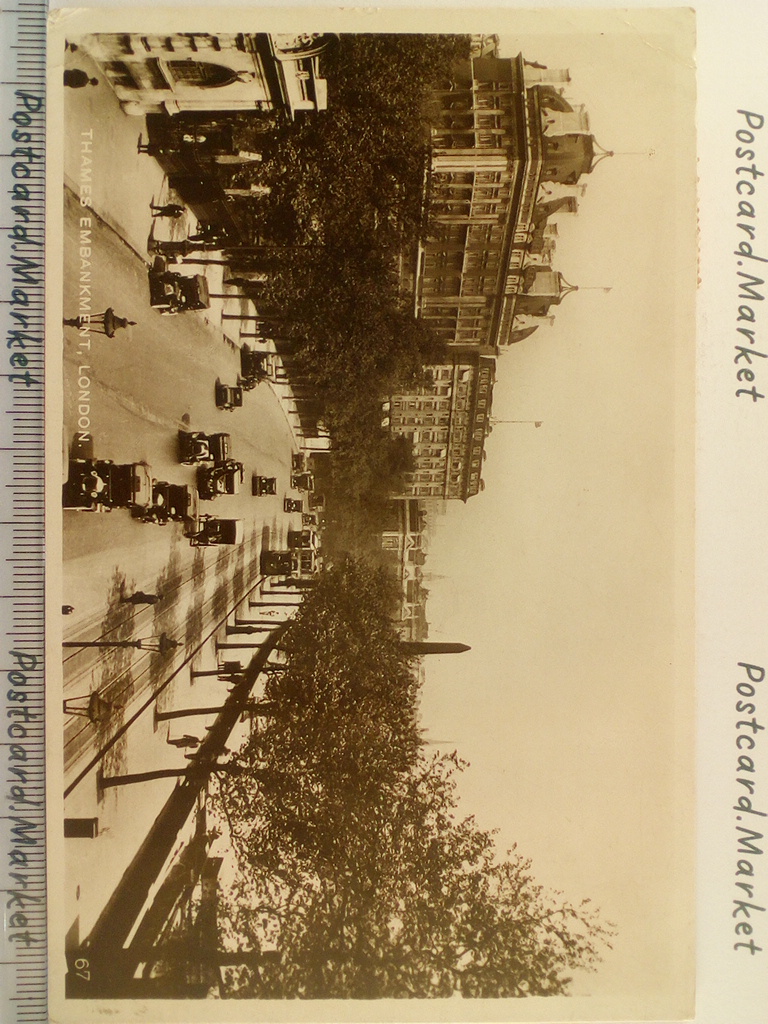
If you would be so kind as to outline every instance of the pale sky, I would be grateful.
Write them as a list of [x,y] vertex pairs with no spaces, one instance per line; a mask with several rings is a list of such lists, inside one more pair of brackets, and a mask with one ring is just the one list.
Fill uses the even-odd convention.
[[[472,763],[462,782],[463,805],[485,827],[498,827],[500,851],[517,842],[520,852],[533,858],[536,877],[575,901],[590,896],[619,927],[614,949],[599,975],[586,975],[574,990],[598,996],[637,991],[636,1014],[654,994],[659,1013],[685,973],[677,958],[694,944],[686,913],[692,885],[692,750],[684,737],[694,718],[691,678],[674,679],[676,554],[690,513],[690,487],[675,499],[676,452],[680,471],[691,460],[691,415],[686,436],[675,436],[675,414],[691,399],[685,359],[692,352],[696,241],[691,36],[675,56],[669,38],[629,29],[597,35],[502,35],[500,52],[571,70],[568,100],[586,105],[597,142],[618,155],[597,165],[575,215],[558,215],[559,238],[553,263],[569,282],[587,289],[566,297],[550,325],[500,356],[492,415],[499,420],[544,421],[538,430],[532,423],[497,423],[486,443],[485,493],[450,506],[435,528],[426,568],[430,638],[469,642],[471,653],[428,660],[422,706],[424,722],[433,738],[447,741]],[[573,16],[559,11],[557,29],[569,33]],[[618,13],[609,20],[620,30],[628,15]],[[675,26],[686,28],[686,13],[672,15]]]

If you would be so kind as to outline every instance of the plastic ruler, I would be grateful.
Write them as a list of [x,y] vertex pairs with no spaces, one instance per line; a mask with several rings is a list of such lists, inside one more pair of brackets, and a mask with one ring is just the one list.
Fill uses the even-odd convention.
[[0,9],[0,318],[2,333],[0,383],[0,614],[0,855],[1,924],[0,931],[0,1019],[6,1024],[28,1024],[47,1021],[47,982],[44,681],[44,392],[43,379],[45,175],[45,56],[47,5],[45,0],[7,0]]

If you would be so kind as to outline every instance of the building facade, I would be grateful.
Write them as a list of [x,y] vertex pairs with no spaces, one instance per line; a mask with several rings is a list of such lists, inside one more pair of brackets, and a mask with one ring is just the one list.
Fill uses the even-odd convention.
[[430,170],[426,195],[431,233],[419,247],[410,270],[401,275],[404,289],[413,291],[415,313],[429,324],[453,356],[445,365],[431,367],[433,383],[410,394],[393,395],[385,410],[392,431],[412,439],[415,465],[403,496],[431,501],[471,497],[481,489],[484,442],[489,429],[496,356],[501,348],[526,339],[573,288],[552,265],[558,226],[549,219],[560,213],[576,213],[580,177],[590,173],[600,158],[584,107],[570,105],[561,91],[570,78],[567,71],[551,70],[522,58],[498,58],[496,38],[479,36],[472,39],[472,57],[455,65],[451,80],[433,94]]
[[327,84],[320,74],[320,61],[323,50],[336,38],[317,34],[293,35],[272,35],[265,33],[176,33],[170,34],[100,33],[78,38],[78,45],[96,61],[117,95],[125,112],[131,114],[250,110],[280,111],[294,118],[300,111],[319,111],[327,108]]
[[481,490],[484,441],[489,428],[496,360],[470,350],[455,353],[450,363],[427,368],[433,380],[412,393],[399,393],[391,396],[386,411],[391,431],[412,441],[415,469],[406,476],[405,492],[400,497],[466,500]]
[[402,638],[408,640],[425,640],[428,635],[428,624],[426,616],[427,591],[423,585],[422,576],[428,550],[427,518],[425,509],[416,498],[403,501],[393,501],[390,506],[390,519],[382,533],[382,548],[391,562],[400,586],[401,598],[399,627]]
[[428,202],[433,231],[417,252],[411,278],[405,284],[413,288],[416,314],[426,320],[446,344],[463,348],[469,346],[492,352],[516,340],[521,317],[543,316],[572,289],[549,264],[555,239],[545,237],[548,218],[558,212],[575,212],[575,196],[554,194],[558,188],[573,186],[596,165],[597,151],[584,108],[570,106],[556,85],[569,79],[567,73],[527,65],[522,56],[501,59],[492,53],[460,63],[444,89],[435,92],[436,111],[432,131],[431,167]]

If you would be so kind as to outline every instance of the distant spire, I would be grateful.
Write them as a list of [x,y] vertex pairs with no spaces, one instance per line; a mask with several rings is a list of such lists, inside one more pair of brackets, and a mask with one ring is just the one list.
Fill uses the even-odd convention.
[[409,641],[403,640],[398,643],[402,652],[409,655],[421,656],[431,654],[444,654],[461,653],[470,650],[470,646],[461,643],[418,641]]

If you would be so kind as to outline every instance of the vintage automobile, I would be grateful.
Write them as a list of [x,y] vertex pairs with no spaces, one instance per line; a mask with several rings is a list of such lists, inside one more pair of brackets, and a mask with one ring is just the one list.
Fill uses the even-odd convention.
[[303,500],[299,499],[294,499],[286,497],[284,500],[284,511],[288,513],[301,512],[303,511]]
[[184,531],[192,546],[233,545],[241,543],[244,535],[243,524],[242,520],[230,519],[221,519],[205,514],[194,517]]
[[150,467],[143,463],[115,464],[110,460],[101,460],[72,458],[69,462],[68,480],[63,487],[63,504],[65,508],[89,511],[109,511],[114,508],[146,509],[150,505],[152,497],[152,479]]
[[169,522],[183,522],[194,517],[193,494],[188,485],[172,484],[166,481],[158,481],[154,480],[152,490],[152,502],[150,506],[138,514],[142,521],[163,525]]
[[210,307],[209,289],[204,275],[184,275],[168,269],[168,261],[162,256],[156,256],[149,271],[150,305],[167,315],[193,310],[202,310]]
[[306,527],[312,527],[317,528],[319,524],[319,516],[317,512],[304,512],[302,515],[302,525]]
[[313,548],[275,551],[264,550],[260,554],[260,570],[263,575],[270,576],[289,576],[295,578],[302,578],[312,576],[317,572],[320,566],[320,559],[317,551]]
[[296,473],[307,471],[309,469],[308,462],[305,452],[294,452],[292,455],[291,470]]
[[215,399],[217,408],[230,411],[243,406],[243,390],[240,386],[226,385],[217,379],[215,386]]
[[318,545],[318,535],[314,530],[307,528],[299,530],[288,530],[287,535],[287,545],[290,550],[302,550],[317,549]]
[[314,491],[314,476],[311,472],[305,471],[300,472],[292,472],[290,479],[290,484],[293,489],[309,492]]
[[276,477],[261,476],[254,474],[252,478],[252,494],[256,496],[275,495],[277,491],[277,481]]
[[227,433],[218,433],[208,434],[198,431],[191,432],[179,430],[179,457],[181,462],[189,465],[205,462],[224,462],[230,457],[231,435]]
[[238,494],[244,475],[244,468],[241,462],[230,459],[220,463],[216,463],[212,466],[199,466],[197,473],[197,485],[200,498],[206,500],[212,500],[221,495]]
[[269,378],[268,364],[269,353],[255,351],[244,345],[240,350],[241,371],[237,382],[246,390],[251,390],[264,380]]

